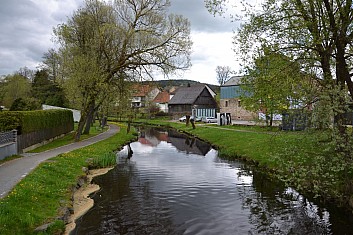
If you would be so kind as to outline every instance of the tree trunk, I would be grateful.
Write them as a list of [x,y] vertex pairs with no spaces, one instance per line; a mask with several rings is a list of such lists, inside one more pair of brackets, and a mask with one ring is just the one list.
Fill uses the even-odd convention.
[[75,140],[76,142],[79,141],[81,136],[84,125],[86,121],[86,116],[83,112],[79,121],[78,127],[75,134]]
[[186,126],[189,126],[190,119],[190,115],[186,115]]
[[128,122],[127,133],[129,133],[130,132],[131,124],[132,117],[130,115],[128,118]]
[[89,114],[89,108],[91,107],[92,101],[94,104],[94,100],[93,102],[92,100],[88,102],[88,105],[84,106],[82,110],[81,111],[81,117],[78,126],[78,128],[75,134],[75,140],[76,142],[80,140],[81,135],[86,122],[87,122],[88,112]]
[[196,128],[194,121],[196,120],[192,119],[190,121],[193,129],[197,129]]
[[92,123],[94,119],[95,103],[96,102],[92,102],[90,106],[89,105],[89,109],[88,114],[86,119],[85,128],[83,132],[83,134],[89,134],[91,126]]

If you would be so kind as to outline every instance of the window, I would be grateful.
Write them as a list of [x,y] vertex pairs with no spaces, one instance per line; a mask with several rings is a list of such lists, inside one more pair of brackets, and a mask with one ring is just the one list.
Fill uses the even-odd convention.
[[238,107],[241,107],[241,102],[242,101],[238,100]]
[[228,107],[228,101],[225,101],[225,107]]

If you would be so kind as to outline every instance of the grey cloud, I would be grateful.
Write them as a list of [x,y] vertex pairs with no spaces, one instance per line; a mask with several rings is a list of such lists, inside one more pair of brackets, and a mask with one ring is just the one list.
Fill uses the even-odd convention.
[[210,13],[208,11],[205,6],[204,0],[171,0],[170,12],[183,15],[190,20],[192,30],[196,31],[213,33],[214,32],[231,32],[235,26],[235,24],[230,22],[232,21],[222,16],[214,16]]
[[[54,46],[51,40],[52,30],[59,23],[58,19],[62,19],[66,20],[66,16],[72,13],[73,9],[67,9],[65,5],[65,1],[43,1],[37,4],[34,2],[26,0],[6,0],[1,1],[0,16],[0,30],[1,34],[0,41],[0,75],[4,75],[12,73],[22,67],[27,66],[35,70],[35,66],[41,62],[43,53]],[[54,10],[50,8],[56,6],[57,3],[59,7],[59,10],[54,12],[53,16],[49,13]],[[71,8],[75,2],[68,0]]]
[[[35,65],[41,62],[43,53],[55,45],[51,40],[53,27],[55,27],[59,24],[67,21],[68,17],[82,4],[84,0],[44,0],[40,1],[20,0],[1,0],[0,15],[0,75],[5,75],[13,72],[21,67],[28,66],[35,70]],[[235,26],[229,19],[225,19],[219,16],[215,17],[207,11],[203,0],[171,0],[170,12],[183,15],[189,19],[191,23],[192,31],[212,33],[219,32],[231,32]],[[195,55],[193,63],[201,61],[203,59],[201,55]]]

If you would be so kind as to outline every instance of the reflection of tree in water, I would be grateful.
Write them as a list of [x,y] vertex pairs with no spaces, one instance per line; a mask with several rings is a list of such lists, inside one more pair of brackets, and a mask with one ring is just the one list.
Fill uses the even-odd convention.
[[170,209],[163,200],[153,194],[149,180],[138,175],[135,163],[131,162],[123,162],[119,164],[112,170],[105,175],[95,178],[94,182],[101,186],[102,190],[96,193],[94,197],[95,205],[86,215],[84,215],[82,221],[77,224],[76,234],[127,234],[131,233],[136,234],[176,234],[173,231],[174,226],[171,220]]
[[326,211],[321,209],[302,196],[294,191],[284,187],[284,184],[271,178],[267,174],[250,166],[243,165],[239,175],[252,175],[253,177],[252,188],[245,185],[239,190],[243,203],[243,207],[249,209],[251,213],[249,217],[249,222],[254,226],[252,231],[250,233],[259,234],[331,234],[330,231],[329,213]]

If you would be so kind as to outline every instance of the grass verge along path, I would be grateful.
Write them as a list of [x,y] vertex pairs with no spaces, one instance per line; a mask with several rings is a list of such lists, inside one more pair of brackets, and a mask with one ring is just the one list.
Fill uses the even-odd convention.
[[59,234],[64,231],[65,227],[64,223],[61,217],[65,214],[66,208],[71,206],[72,188],[76,186],[78,179],[85,175],[81,168],[89,163],[85,162],[89,158],[97,159],[104,155],[108,155],[113,151],[120,148],[126,143],[135,138],[133,134],[126,134],[126,127],[120,125],[120,132],[109,138],[92,145],[60,155],[43,162],[26,177],[14,187],[12,191],[4,198],[0,200],[0,234],[4,235],[11,234],[36,234],[34,231],[38,226],[52,222],[46,233],[41,234]]
[[[56,139],[49,143],[29,151],[29,153],[37,153],[45,151],[59,147],[75,142],[74,137],[74,132],[70,133],[69,133],[64,136],[60,138]],[[107,127],[101,128],[99,123],[94,123],[94,124],[91,128],[89,134],[82,134],[80,140],[81,141],[90,138],[99,134],[107,130]],[[74,130],[78,130],[77,129],[78,124],[76,122],[75,125]]]

